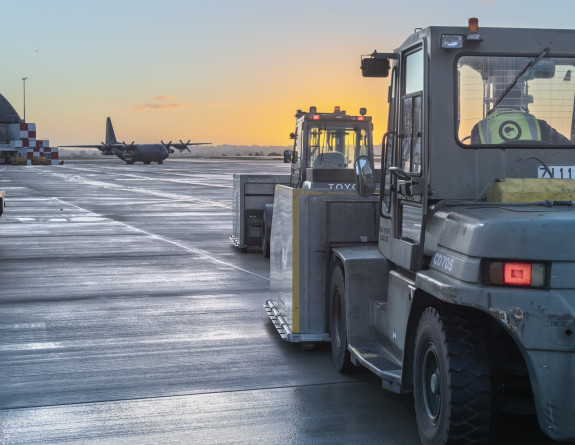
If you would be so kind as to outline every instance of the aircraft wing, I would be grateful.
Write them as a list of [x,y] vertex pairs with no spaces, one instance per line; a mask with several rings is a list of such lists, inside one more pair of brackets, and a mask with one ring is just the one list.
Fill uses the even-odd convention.
[[96,148],[100,150],[104,154],[114,154],[114,150],[119,150],[123,152],[130,151],[134,151],[135,147],[134,141],[130,144],[126,144],[125,142],[117,142],[109,144],[102,143],[99,145],[71,145],[59,146],[62,147],[85,148]]
[[99,144],[101,145],[61,145],[58,147],[73,148],[96,148],[102,152],[104,154],[108,154],[106,153],[110,152],[110,148],[104,144]]
[[[208,145],[213,143],[209,142],[211,143],[204,142],[200,143],[189,143],[189,142],[184,145]],[[179,145],[181,144],[176,144]]]
[[196,142],[192,143],[189,139],[185,144],[181,139],[179,143],[172,143],[171,141],[167,144],[162,141],[162,144],[169,152],[172,147],[179,150],[181,153],[184,149],[190,151],[188,147],[188,146],[199,145],[208,145],[212,143],[210,142],[199,142],[201,143]]
[[58,147],[71,148],[95,148],[101,151],[103,155],[113,155],[112,148],[110,145],[107,145],[103,143],[102,143],[98,145],[61,145]]
[[59,145],[59,147],[72,148],[94,148],[103,149],[106,148],[101,145]]
[[120,143],[118,142],[110,144],[107,145],[107,147],[115,149],[118,149],[122,151],[130,151],[134,150],[136,146],[134,142],[132,140],[131,144],[127,144],[124,142]]

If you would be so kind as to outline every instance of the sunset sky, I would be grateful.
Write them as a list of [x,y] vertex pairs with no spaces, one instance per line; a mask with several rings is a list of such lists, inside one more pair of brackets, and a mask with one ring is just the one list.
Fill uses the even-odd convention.
[[360,72],[360,56],[374,51],[391,52],[417,28],[432,25],[466,26],[469,17],[479,17],[479,26],[558,28],[574,28],[575,2],[568,0],[537,1],[529,0],[406,0],[402,1],[282,0],[137,0],[29,0],[1,2],[3,45],[0,91],[23,117],[23,77],[26,77],[26,121],[37,123],[38,139],[50,139],[51,145],[94,144],[104,140],[106,116],[111,117],[118,139],[143,143],[183,139],[216,144],[259,145],[290,145],[288,134],[293,131],[295,111],[314,105],[321,111],[331,111],[336,104],[352,115],[365,106],[374,119],[376,143],[380,141],[386,125],[386,82],[381,79],[364,79]]

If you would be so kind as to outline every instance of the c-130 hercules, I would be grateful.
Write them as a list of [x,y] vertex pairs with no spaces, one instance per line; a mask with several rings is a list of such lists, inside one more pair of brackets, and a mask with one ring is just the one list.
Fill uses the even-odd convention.
[[181,143],[163,142],[152,144],[136,144],[133,142],[129,144],[117,141],[111,121],[110,117],[107,117],[106,124],[106,142],[99,145],[74,145],[60,146],[63,147],[89,148],[96,148],[100,150],[103,155],[115,155],[124,161],[128,164],[132,164],[135,162],[142,162],[147,165],[154,161],[161,165],[165,159],[175,152],[174,148],[180,151],[186,150],[190,151],[188,146],[193,145],[206,145],[212,143],[192,143],[189,141],[185,143],[180,140]]

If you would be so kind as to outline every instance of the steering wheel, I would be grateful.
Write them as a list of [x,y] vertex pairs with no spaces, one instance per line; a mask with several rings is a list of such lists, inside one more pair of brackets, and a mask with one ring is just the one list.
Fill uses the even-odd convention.
[[412,178],[410,174],[404,170],[398,167],[389,167],[389,169],[390,173],[394,175],[397,179],[407,181],[411,181]]

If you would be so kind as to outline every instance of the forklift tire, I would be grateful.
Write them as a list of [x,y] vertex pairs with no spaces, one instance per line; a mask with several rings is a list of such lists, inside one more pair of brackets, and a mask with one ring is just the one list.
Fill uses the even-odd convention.
[[335,367],[338,371],[343,373],[351,371],[354,367],[351,358],[347,343],[346,303],[345,298],[345,285],[343,271],[338,265],[334,269],[330,285],[330,333],[332,357]]
[[270,258],[270,236],[268,228],[267,219],[267,213],[264,209],[262,227],[262,253],[265,259],[266,258]]
[[443,311],[439,313],[435,308],[427,307],[420,318],[415,341],[414,366],[414,394],[416,418],[420,437],[424,445],[435,445],[453,443],[486,443],[489,434],[491,415],[491,378],[484,335],[478,322],[472,322],[455,311]]

